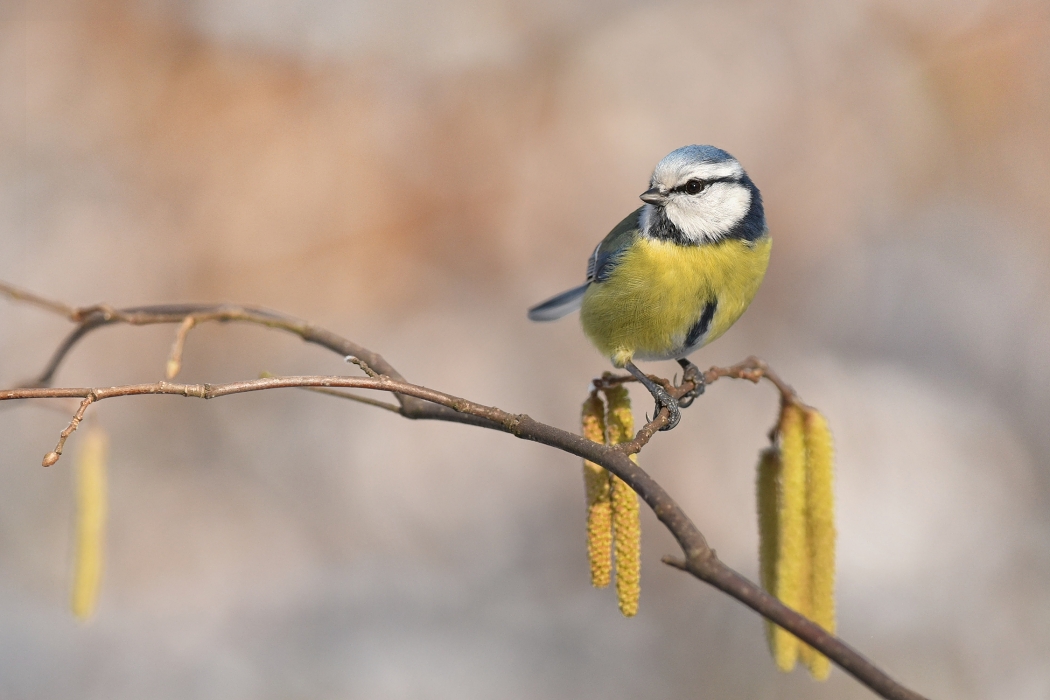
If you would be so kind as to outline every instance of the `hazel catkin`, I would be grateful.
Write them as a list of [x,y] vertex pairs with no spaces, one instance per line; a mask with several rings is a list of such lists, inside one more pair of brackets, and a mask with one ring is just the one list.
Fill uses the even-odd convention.
[[[632,617],[637,613],[640,596],[641,543],[640,508],[637,494],[621,479],[613,476],[612,504],[617,598],[623,616]],[[609,444],[616,444],[632,440],[634,431],[633,418],[628,390],[621,384],[605,390],[608,403],[606,419]]]
[[[775,446],[771,446],[761,452],[757,469],[756,482],[756,496],[758,516],[759,546],[759,567],[760,583],[765,591],[775,594],[776,584],[778,548],[779,482],[781,464],[779,449]],[[771,651],[775,656],[774,635],[776,627],[771,621],[765,620],[767,638]]]
[[[825,418],[816,409],[807,409],[804,414],[804,431],[806,451],[806,513],[809,556],[809,586],[810,602],[808,614],[811,620],[833,634],[836,627],[834,594],[836,533],[834,515],[833,471],[834,451],[832,437]],[[802,659],[813,677],[823,681],[830,674],[830,661],[824,656],[806,645]]]
[[75,617],[82,621],[87,620],[93,613],[97,600],[102,572],[104,533],[107,507],[106,480],[106,461],[108,441],[105,431],[96,427],[86,432],[75,465],[76,491],[76,525],[73,582],[71,594],[71,610]]
[[[785,605],[806,616],[809,601],[808,582],[808,568],[809,562],[806,520],[806,458],[802,410],[796,404],[786,404],[782,409],[779,427],[781,463],[777,521],[777,555],[775,595]],[[777,666],[784,671],[793,670],[798,656],[798,639],[782,628],[776,627],[773,633],[773,653]]]
[[[599,465],[584,459],[583,468],[587,502],[587,543],[592,585],[598,588],[604,588],[611,582],[613,533],[611,493],[611,474]],[[584,403],[582,410],[582,436],[594,442],[605,444],[605,405],[598,393],[592,393]]]

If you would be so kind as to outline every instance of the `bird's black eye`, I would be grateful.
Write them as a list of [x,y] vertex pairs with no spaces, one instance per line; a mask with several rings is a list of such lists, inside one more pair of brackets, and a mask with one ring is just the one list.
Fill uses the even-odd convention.
[[684,189],[687,194],[694,195],[698,193],[704,189],[706,185],[702,180],[696,179],[691,179],[685,184]]

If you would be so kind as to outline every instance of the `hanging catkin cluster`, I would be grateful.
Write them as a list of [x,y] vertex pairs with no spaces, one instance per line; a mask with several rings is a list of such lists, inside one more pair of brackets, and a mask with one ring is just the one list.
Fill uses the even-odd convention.
[[[833,449],[831,435],[824,417],[814,409],[785,401],[775,433],[779,441],[762,453],[758,464],[757,490],[760,542],[760,574],[763,587],[787,606],[806,616],[830,632],[835,632],[834,589],[835,537],[833,487]],[[785,630],[766,621],[769,643],[777,666],[783,671],[791,671],[800,659],[815,679],[826,679],[831,669],[827,658]]]
[[[614,551],[617,596],[621,613],[629,618],[637,613],[640,591],[640,513],[637,495],[627,484],[598,465],[584,460],[584,475],[588,507],[587,532],[592,584],[599,588],[608,586],[612,580]],[[633,419],[628,391],[623,385],[617,385],[604,389],[605,401],[597,391],[593,392],[583,404],[582,417],[582,436],[595,442],[612,445],[628,441],[633,437]]]

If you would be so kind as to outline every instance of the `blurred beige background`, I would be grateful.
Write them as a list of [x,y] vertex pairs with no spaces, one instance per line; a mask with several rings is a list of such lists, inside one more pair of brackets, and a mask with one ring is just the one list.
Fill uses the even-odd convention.
[[[909,685],[935,698],[1050,698],[1050,120],[1050,6],[1041,0],[858,0],[642,3],[631,0],[501,2],[144,0],[0,4],[0,278],[74,304],[225,300],[265,305],[315,321],[383,353],[411,380],[573,427],[589,378],[607,368],[572,321],[529,325],[524,308],[579,281],[592,246],[637,203],[654,163],[684,143],[713,143],[738,156],[763,191],[776,244],[769,276],[751,310],[724,339],[693,357],[703,366],[761,354],[829,417],[838,441],[841,634]],[[91,411],[112,436],[110,530],[103,592],[94,622],[79,627],[67,612],[71,526],[71,460],[38,468],[69,416],[34,404],[0,409],[0,698],[869,698],[870,694],[838,670],[825,685],[774,671],[756,615],[658,562],[675,545],[647,513],[641,614],[622,620],[611,592],[590,589],[584,558],[582,484],[576,459],[463,426],[420,424],[327,397],[292,391],[197,402],[155,396],[104,403]],[[686,507],[727,563],[753,576],[757,567],[752,468],[776,409],[770,388],[719,382],[641,460]],[[274,373],[347,373],[341,359],[260,329],[214,325],[192,332],[182,379],[211,382]],[[99,331],[75,352],[57,379],[64,386],[161,379],[173,327]],[[0,383],[8,386],[39,370],[68,325],[33,308],[0,302]]]

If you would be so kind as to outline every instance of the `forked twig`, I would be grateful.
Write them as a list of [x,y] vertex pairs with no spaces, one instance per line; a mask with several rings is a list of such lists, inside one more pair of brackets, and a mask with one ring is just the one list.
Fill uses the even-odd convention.
[[[723,591],[812,646],[880,696],[892,700],[923,700],[923,696],[901,685],[843,641],[788,607],[719,560],[691,519],[655,480],[632,461],[628,454],[639,451],[668,420],[666,408],[640,429],[634,441],[610,447],[537,421],[524,414],[513,414],[408,382],[378,354],[326,330],[268,310],[230,305],[177,305],[142,307],[119,310],[103,305],[79,309],[43,299],[0,283],[0,293],[64,315],[79,324],[60,346],[42,374],[30,386],[0,391],[0,401],[13,399],[78,397],[83,399],[69,426],[63,431],[56,449],[45,458],[45,465],[57,461],[65,441],[76,428],[90,404],[108,398],[153,394],[166,394],[208,399],[251,391],[303,387],[328,392],[340,387],[385,391],[395,394],[399,406],[385,405],[406,418],[459,422],[509,433],[517,437],[550,446],[598,464],[623,480],[645,501],[681,546],[685,559],[665,558],[666,562]],[[280,329],[354,359],[369,377],[324,376],[270,377],[225,384],[174,384],[166,382],[95,388],[47,388],[63,359],[82,337],[100,327],[115,323],[138,325],[175,322],[189,327],[204,320],[242,321]],[[758,381],[764,377],[775,385],[783,401],[798,402],[797,394],[759,359],[751,358],[729,368],[712,368],[703,374],[707,385],[724,376]],[[688,380],[676,387],[665,380],[659,380],[678,398],[694,387]],[[611,376],[597,381],[622,382],[629,379]]]

